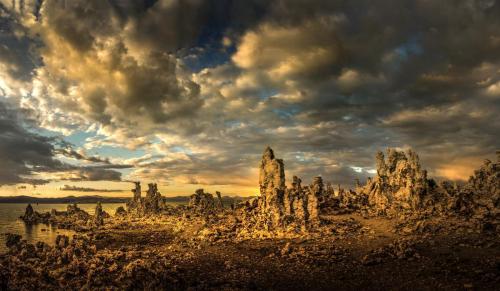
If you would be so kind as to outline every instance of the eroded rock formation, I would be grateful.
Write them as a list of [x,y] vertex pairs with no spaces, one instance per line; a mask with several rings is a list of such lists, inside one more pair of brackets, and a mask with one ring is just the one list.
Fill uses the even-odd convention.
[[308,187],[307,203],[308,221],[313,222],[319,222],[319,213],[320,201],[322,201],[324,197],[324,189],[322,177],[314,177],[312,184]]
[[95,207],[95,212],[93,221],[93,225],[97,227],[104,225],[104,213],[102,209],[102,206],[100,202],[97,202],[96,209]]
[[376,159],[377,174],[374,179],[369,179],[366,185],[358,190],[367,195],[369,205],[374,210],[381,213],[404,210],[416,210],[423,206],[424,199],[428,192],[428,183],[426,170],[422,170],[420,164],[419,159],[417,154],[411,150],[405,152],[392,149],[388,149],[386,160],[382,152],[377,152]]
[[216,193],[217,197],[216,199],[211,193],[205,193],[203,189],[197,189],[194,194],[190,196],[188,207],[195,211],[200,213],[209,214],[219,210],[223,209],[221,193],[217,191]]
[[127,214],[127,212],[123,206],[119,206],[115,211],[115,216],[123,216]]
[[67,206],[67,210],[66,213],[61,213],[64,215],[70,216],[76,219],[84,220],[88,220],[90,218],[90,214],[83,210],[78,207],[76,203]]
[[260,167],[259,183],[261,195],[256,203],[260,205],[258,215],[263,223],[267,228],[286,227],[291,224],[305,226],[311,223],[319,223],[319,218],[320,204],[324,195],[324,189],[322,177],[316,177],[310,186],[302,187],[302,180],[296,176],[293,177],[292,184],[290,188],[285,187],[285,175],[284,162],[280,159],[276,159],[273,150],[268,146],[264,152]]
[[158,190],[157,184],[155,183],[149,183],[148,185],[148,189],[146,193],[145,201],[145,209],[147,213],[157,213],[159,210],[159,205],[161,198],[161,194]]
[[223,203],[222,198],[221,192],[217,191],[216,192],[217,199],[216,202],[216,207],[220,209],[223,209],[224,207]]
[[141,186],[140,182],[134,182],[135,188],[131,190],[133,194],[133,198],[127,203],[127,208],[129,212],[140,216],[145,215],[158,214],[164,204],[163,198],[158,190],[158,187],[156,183],[149,183],[145,198],[141,196]]
[[445,193],[443,199],[447,199],[446,210],[459,215],[469,217],[475,220],[481,230],[500,230],[500,151],[497,151],[497,161],[485,160],[483,164],[469,179],[468,183],[462,186],[445,182],[441,183],[440,187],[435,190],[441,193]]
[[24,215],[20,217],[25,223],[30,224],[39,223],[41,219],[41,215],[37,212],[34,211],[32,206],[30,205],[32,204],[28,204],[26,208],[25,213]]
[[259,182],[261,199],[260,202],[262,214],[268,216],[269,221],[275,225],[280,225],[284,212],[284,208],[285,176],[284,165],[283,160],[275,158],[273,150],[269,147],[267,147],[264,152],[261,162],[260,169]]
[[475,171],[473,176],[470,177],[468,182],[467,187],[475,193],[477,203],[491,209],[500,207],[500,151],[497,151],[497,161],[493,162],[487,159],[479,169]]

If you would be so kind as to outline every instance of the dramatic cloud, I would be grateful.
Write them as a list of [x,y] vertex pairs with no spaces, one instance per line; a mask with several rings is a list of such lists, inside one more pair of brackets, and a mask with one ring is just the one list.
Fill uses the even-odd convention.
[[103,168],[89,167],[82,167],[84,168],[73,169],[75,170],[65,172],[58,176],[58,180],[81,181],[102,181],[100,180],[109,181],[121,181],[121,173],[117,171]]
[[[390,147],[413,148],[421,155],[423,164],[437,178],[466,179],[482,160],[499,148],[500,116],[500,2],[491,0],[441,2],[433,1],[327,1],[313,0],[233,1],[229,0],[151,1],[26,1],[21,14],[21,2],[15,1],[17,9],[10,9],[11,0],[1,6],[0,87],[2,94],[44,129],[65,136],[73,146],[52,146],[48,137],[19,131],[19,135],[29,134],[34,141],[48,145],[48,161],[31,160],[23,164],[37,164],[41,168],[65,168],[50,175],[51,179],[78,181],[111,180],[152,180],[172,188],[188,185],[192,188],[213,185],[235,190],[256,188],[258,162],[266,145],[272,146],[279,157],[285,160],[288,180],[293,175],[301,176],[306,184],[317,174],[336,184],[350,185],[373,174],[375,152]],[[2,178],[13,184],[24,181],[23,174],[37,174],[36,167],[26,166],[11,178]]]
[[40,184],[48,183],[48,180],[30,177],[40,172],[62,170],[65,166],[59,161],[54,158],[54,147],[50,138],[44,137],[27,131],[21,124],[22,121],[16,112],[8,107],[2,102],[0,102],[0,185],[9,185],[21,183]]
[[[124,169],[132,167],[128,165],[116,165],[110,164],[108,160],[104,160],[94,157],[87,157],[67,149],[55,148],[58,143],[57,138],[51,138],[42,136],[29,131],[24,127],[25,120],[16,110],[0,101],[0,157],[2,161],[0,165],[0,185],[9,185],[21,183],[26,183],[35,185],[48,183],[51,180],[43,177],[58,177],[63,180],[82,181],[99,181],[103,180],[114,181],[121,181],[121,173],[112,169]],[[64,153],[72,156],[78,159],[83,159],[93,162],[104,162],[107,164],[100,166],[86,166],[72,165],[59,161],[55,156],[60,153]]]
[[57,153],[64,155],[64,156],[73,158],[78,160],[82,160],[97,163],[103,163],[108,164],[110,163],[109,159],[104,159],[99,157],[93,156],[87,156],[84,152],[83,150],[76,151],[70,148],[63,148],[58,150],[57,149]]

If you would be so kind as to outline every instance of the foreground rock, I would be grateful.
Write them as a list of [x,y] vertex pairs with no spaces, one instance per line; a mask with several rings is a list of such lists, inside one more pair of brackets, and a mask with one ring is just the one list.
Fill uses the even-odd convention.
[[113,289],[124,290],[140,289],[155,290],[256,290],[268,289],[279,290],[329,290],[334,286],[338,290],[397,289],[440,290],[459,290],[471,285],[477,290],[495,290],[500,280],[498,269],[500,250],[498,236],[470,232],[472,225],[456,219],[437,220],[431,219],[430,223],[442,226],[438,231],[424,230],[423,234],[409,236],[392,232],[394,225],[392,220],[376,217],[364,218],[357,214],[323,217],[327,222],[317,226],[318,234],[302,236],[295,238],[280,238],[235,240],[222,240],[223,233],[202,236],[207,228],[219,228],[224,220],[207,221],[201,216],[182,217],[166,216],[161,220],[142,219],[124,227],[117,221],[110,221],[104,229],[95,229],[86,236],[59,236],[54,246],[38,243],[34,245],[28,244],[15,234],[7,238],[10,253],[0,256],[0,290],[26,289],[33,290]]

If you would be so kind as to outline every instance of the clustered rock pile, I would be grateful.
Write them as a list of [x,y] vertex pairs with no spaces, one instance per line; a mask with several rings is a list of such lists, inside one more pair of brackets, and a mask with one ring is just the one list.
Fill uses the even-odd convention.
[[355,211],[373,215],[395,216],[404,219],[409,217],[431,215],[466,215],[480,221],[481,228],[498,229],[500,217],[500,160],[495,163],[487,160],[465,186],[452,185],[447,181],[438,186],[433,179],[428,179],[426,170],[422,169],[418,155],[413,150],[403,151],[388,149],[386,157],[381,151],[376,156],[377,175],[373,178],[369,178],[364,186],[358,185],[356,190],[338,188],[337,192],[329,182],[324,185],[323,177],[315,177],[310,185],[303,186],[300,178],[294,176],[290,187],[285,186],[285,172],[283,160],[276,158],[272,149],[267,146],[262,157],[259,176],[260,196],[242,203],[238,207],[242,219],[253,228],[271,230],[280,228],[285,229],[291,226],[298,226],[303,230],[312,228],[322,222],[321,215],[345,213]]
[[146,197],[142,197],[141,191],[141,187],[140,182],[135,182],[135,188],[131,190],[133,193],[133,199],[127,203],[127,208],[129,212],[139,216],[155,214],[159,213],[162,207],[165,203],[163,198],[158,190],[157,183],[152,183],[148,184],[148,189],[146,193]]
[[29,203],[26,208],[25,213],[24,215],[20,217],[25,223],[30,224],[34,224],[42,222],[48,221],[50,217],[49,213],[41,213],[34,211],[33,207]]
[[219,210],[223,209],[222,197],[220,192],[216,191],[217,198],[214,198],[212,194],[208,193],[205,193],[203,189],[197,189],[194,194],[190,196],[188,207],[198,212],[203,213],[210,213]]
[[473,220],[481,230],[487,230],[500,231],[500,151],[497,151],[497,162],[486,160],[465,185],[443,181],[439,185],[433,180],[427,178],[427,172],[421,168],[418,155],[410,150],[404,153],[389,148],[386,160],[381,152],[376,155],[377,165],[377,175],[372,179],[368,179],[366,185],[357,189],[357,195],[366,196],[367,206],[372,213],[383,215],[398,215],[402,217],[415,216],[445,216],[454,215]]
[[53,208],[50,212],[40,213],[36,212],[30,204],[26,207],[25,214],[19,218],[28,224],[36,224],[41,223],[54,225],[60,228],[69,228],[77,230],[87,230],[93,227],[101,227],[104,223],[104,219],[110,217],[109,214],[102,210],[101,202],[98,202],[96,208],[94,216],[79,208],[76,203],[68,205],[66,211],[58,211]]
[[67,206],[67,210],[64,214],[64,212],[58,212],[53,209],[52,212],[53,213],[57,215],[64,215],[73,217],[77,219],[83,220],[87,220],[89,219],[91,215],[85,211],[79,208],[76,203],[75,204]]
[[175,270],[169,272],[164,269],[169,264],[164,257],[158,255],[156,259],[149,258],[145,260],[141,251],[103,250],[98,250],[92,239],[81,235],[74,235],[72,239],[64,235],[57,236],[55,245],[51,246],[39,241],[34,245],[21,240],[21,236],[13,234],[7,234],[8,259],[3,259],[0,265],[0,290],[73,290],[77,289],[88,290],[133,290],[137,289],[152,290],[159,290],[175,287],[176,282],[170,276]]
[[158,190],[157,184],[153,183],[148,184],[148,189],[145,197],[141,197],[141,187],[140,182],[134,182],[136,188],[132,189],[133,197],[127,204],[127,210],[123,209],[117,209],[117,213],[121,216],[128,215],[137,216],[139,217],[161,215],[161,214],[170,215],[184,214],[188,211],[193,211],[199,214],[213,214],[213,213],[223,209],[223,205],[221,193],[217,191],[216,194],[216,199],[211,193],[205,193],[203,189],[196,190],[195,194],[191,195],[188,206],[183,206],[173,207],[167,203],[166,198],[161,196],[161,194]]
[[470,177],[468,183],[462,186],[447,182],[443,182],[436,190],[445,198],[446,203],[443,207],[446,211],[470,218],[476,221],[478,226],[483,230],[493,230],[500,231],[500,151],[497,151],[497,161],[493,162],[487,159],[479,169],[475,171],[473,176]]

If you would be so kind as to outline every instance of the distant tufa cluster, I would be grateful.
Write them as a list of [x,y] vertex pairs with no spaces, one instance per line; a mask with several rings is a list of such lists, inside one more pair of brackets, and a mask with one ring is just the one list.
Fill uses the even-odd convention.
[[203,189],[199,189],[195,191],[195,194],[191,195],[188,206],[192,209],[198,212],[205,213],[210,213],[219,210],[223,209],[222,197],[220,192],[216,191],[216,197],[215,199],[211,193],[205,193]]
[[[132,189],[133,197],[127,204],[127,210],[123,209],[117,209],[118,215],[125,215],[128,213],[137,216],[153,215],[162,213],[167,214],[175,211],[170,207],[168,205],[164,196],[163,198],[159,191],[156,183],[149,183],[145,198],[141,196],[141,186],[140,182],[134,182],[136,187]],[[178,208],[181,210],[189,210],[201,214],[212,214],[215,212],[223,209],[222,197],[220,192],[216,191],[216,199],[211,193],[205,193],[203,189],[198,189],[190,198],[187,208],[185,206]]]
[[155,214],[159,212],[162,207],[165,203],[163,198],[158,190],[157,183],[149,183],[145,198],[141,196],[141,186],[140,182],[134,182],[135,188],[131,190],[133,194],[133,199],[127,203],[127,207],[129,211],[133,213],[138,215]]
[[103,210],[100,202],[98,202],[95,209],[95,214],[91,215],[85,211],[79,208],[77,204],[68,204],[66,211],[60,211],[53,209],[49,212],[40,213],[34,210],[30,203],[27,206],[24,215],[20,217],[26,224],[36,224],[40,223],[56,225],[60,228],[68,228],[82,230],[88,230],[94,228],[98,228],[104,225],[104,220],[111,216]]

